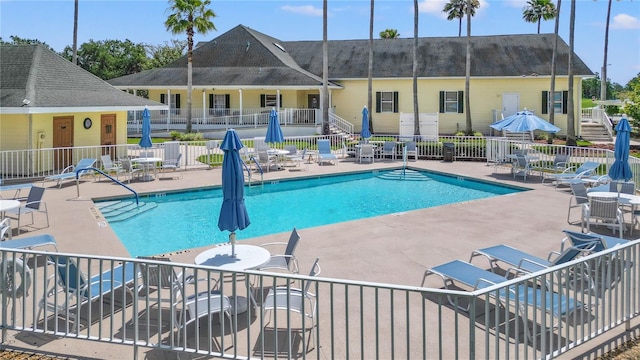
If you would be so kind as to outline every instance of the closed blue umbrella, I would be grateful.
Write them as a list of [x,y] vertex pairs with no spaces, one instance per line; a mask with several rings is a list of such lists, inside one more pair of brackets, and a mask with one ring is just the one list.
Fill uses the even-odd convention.
[[560,129],[543,119],[538,117],[531,112],[525,109],[526,110],[517,113],[502,120],[490,125],[491,128],[500,131],[507,131],[515,133],[522,133],[537,130],[553,133],[560,131]]
[[138,145],[143,148],[148,148],[152,147],[151,137],[150,112],[146,106],[142,113],[143,122],[142,125],[142,136]]
[[633,175],[628,161],[630,144],[630,137],[631,127],[626,117],[623,117],[618,123],[615,128],[616,132],[616,138],[614,151],[615,153],[615,159],[614,163],[609,170],[609,176],[614,180],[622,180],[627,181],[631,179]]
[[229,129],[226,133],[223,141],[220,147],[224,152],[224,157],[222,167],[222,180],[223,202],[220,212],[218,226],[221,231],[230,231],[229,239],[232,246],[232,256],[235,256],[235,231],[244,229],[251,223],[244,202],[244,182],[243,165],[239,151],[243,146],[237,134],[234,129]]
[[279,143],[284,142],[284,137],[279,123],[278,116],[278,112],[274,109],[272,109],[269,118],[268,126],[266,135],[265,142],[270,143]]
[[371,137],[371,135],[369,127],[369,113],[367,107],[365,106],[362,111],[362,129],[360,134],[362,138],[367,139]]

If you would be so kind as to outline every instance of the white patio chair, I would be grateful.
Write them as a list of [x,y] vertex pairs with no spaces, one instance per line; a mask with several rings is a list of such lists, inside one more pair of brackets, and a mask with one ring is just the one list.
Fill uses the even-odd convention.
[[593,196],[589,198],[589,203],[583,207],[584,215],[583,213],[582,229],[584,233],[585,223],[587,232],[590,232],[590,225],[603,225],[612,226],[614,233],[617,227],[619,235],[622,239],[624,228],[624,222],[622,210],[619,207],[618,199],[615,197],[601,197]]

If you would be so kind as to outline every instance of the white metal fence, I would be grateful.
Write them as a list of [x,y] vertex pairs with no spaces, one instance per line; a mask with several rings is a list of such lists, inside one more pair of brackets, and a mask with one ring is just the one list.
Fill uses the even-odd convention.
[[[640,315],[640,241],[636,241],[586,256],[570,262],[475,291],[441,289],[442,282],[428,288],[259,272],[223,272],[214,268],[161,261],[91,256],[64,253],[1,249],[0,274],[4,280],[0,288],[3,304],[1,318],[4,343],[9,330],[38,333],[131,346],[134,359],[140,347],[236,358],[343,358],[538,359],[553,358],[620,325],[629,330],[630,321]],[[281,306],[286,310],[298,305],[313,317],[300,317],[289,311],[272,312],[265,309],[265,297],[276,284],[282,286],[280,294],[293,296]],[[171,274],[164,286],[151,286],[153,266],[165,267],[162,273]],[[297,290],[308,286],[311,302],[300,304]],[[221,316],[213,310],[220,305],[230,305],[227,316]],[[533,300],[525,295],[530,288],[541,295]],[[120,268],[136,269],[130,280]],[[74,272],[69,262],[75,263],[84,274]],[[202,314],[197,321],[189,322],[193,314]],[[244,313],[237,304],[248,304]],[[196,293],[201,301],[191,301]],[[155,285],[162,284],[156,276]]]

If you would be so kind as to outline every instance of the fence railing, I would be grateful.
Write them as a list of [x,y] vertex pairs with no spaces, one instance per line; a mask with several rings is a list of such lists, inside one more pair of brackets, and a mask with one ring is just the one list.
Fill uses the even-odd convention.
[[[213,109],[200,109],[192,108],[192,130],[197,131],[216,129],[241,128],[251,128],[267,126],[271,109],[260,108],[256,109]],[[187,121],[185,109],[173,109],[167,110],[156,110],[150,111],[152,129],[168,131],[184,131]],[[317,109],[301,109],[285,108],[278,111],[279,119],[281,126],[295,126],[304,125],[311,126],[316,125],[316,121],[321,121],[321,117],[317,115]],[[127,127],[130,132],[141,132],[142,124],[142,111],[129,111],[127,121]]]
[[[251,271],[227,272],[210,267],[154,260],[92,256],[51,252],[1,249],[0,275],[7,280],[0,288],[2,302],[1,324],[5,343],[8,330],[37,333],[130,346],[136,359],[140,347],[236,358],[290,357],[313,358],[419,358],[470,359],[481,358],[542,359],[555,357],[620,325],[628,330],[629,322],[640,314],[640,241],[636,241],[474,291],[447,290],[439,277],[429,277],[424,287],[398,285]],[[276,286],[281,297],[280,311],[271,311],[268,304]],[[530,293],[539,294],[537,298],[526,298]],[[298,316],[294,308],[307,316]]]

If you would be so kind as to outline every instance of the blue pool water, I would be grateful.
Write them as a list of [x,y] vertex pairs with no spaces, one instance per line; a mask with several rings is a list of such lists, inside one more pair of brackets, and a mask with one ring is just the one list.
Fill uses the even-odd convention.
[[[420,176],[428,177],[428,181],[391,180],[380,178],[390,172],[378,171],[370,173],[362,173],[267,183],[263,186],[245,187],[245,201],[251,223],[246,229],[236,232],[238,240],[282,232],[289,232],[294,227],[300,229],[419,209],[519,192],[524,189],[498,185],[466,178],[428,172],[420,172]],[[221,188],[204,190],[162,194],[142,197],[141,201],[157,202],[156,208],[124,221],[114,222],[110,224],[132,256],[150,255],[227,242],[228,232],[222,232],[216,227],[222,200]]]

